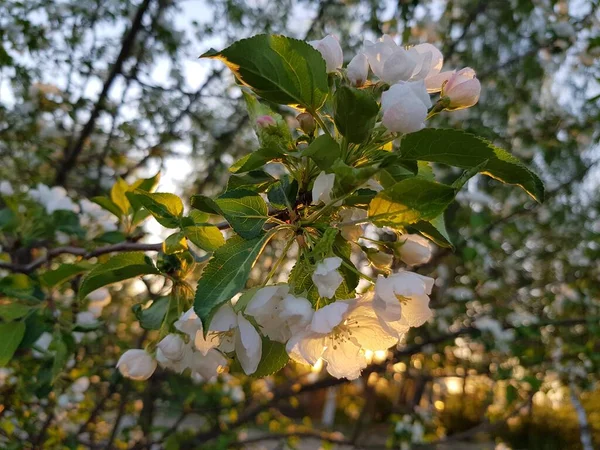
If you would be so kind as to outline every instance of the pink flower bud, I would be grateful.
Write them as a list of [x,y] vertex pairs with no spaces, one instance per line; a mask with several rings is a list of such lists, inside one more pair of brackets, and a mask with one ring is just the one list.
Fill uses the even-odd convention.
[[268,128],[274,126],[276,126],[276,122],[274,118],[268,115],[264,115],[259,117],[256,119],[256,125],[260,128]]
[[477,78],[474,70],[467,67],[453,74],[448,80],[442,88],[442,98],[446,98],[449,103],[446,109],[451,110],[457,110],[467,108],[476,104],[479,99],[481,88],[480,82]]

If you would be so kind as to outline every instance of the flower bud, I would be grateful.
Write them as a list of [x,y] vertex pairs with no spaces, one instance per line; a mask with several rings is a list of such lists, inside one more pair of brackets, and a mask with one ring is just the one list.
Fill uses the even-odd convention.
[[300,128],[308,135],[312,135],[316,128],[316,123],[312,115],[308,113],[300,113],[296,118],[300,124]]
[[407,264],[413,266],[427,263],[430,259],[432,255],[432,249],[431,245],[427,239],[419,235],[413,234],[408,234],[400,237],[397,242],[396,251],[402,261]]
[[180,335],[172,333],[169,334],[159,342],[157,346],[162,352],[165,357],[171,360],[180,360],[184,356],[185,348],[185,343]]
[[275,126],[277,125],[275,120],[272,116],[268,115],[264,115],[259,117],[256,119],[256,125],[260,128],[264,129]]
[[140,349],[129,349],[120,358],[116,366],[123,376],[135,380],[146,380],[153,374],[157,366],[156,360],[148,353],[144,350]]
[[476,104],[479,99],[481,88],[480,82],[477,78],[474,70],[467,67],[453,74],[448,80],[442,88],[442,99],[447,103],[446,110],[458,110],[470,107]]
[[328,73],[335,72],[343,66],[343,52],[337,39],[331,35],[329,35],[320,40],[309,41],[308,43],[313,47],[320,52],[326,63],[326,70]]
[[358,53],[350,62],[347,67],[347,76],[351,83],[356,86],[359,87],[363,85],[367,79],[368,75],[369,68],[368,59],[364,53]]

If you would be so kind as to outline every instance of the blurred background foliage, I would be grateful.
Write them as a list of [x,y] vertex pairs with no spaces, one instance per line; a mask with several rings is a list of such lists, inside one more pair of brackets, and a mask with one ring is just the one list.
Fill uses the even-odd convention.
[[[482,83],[482,97],[477,107],[435,117],[436,127],[459,127],[492,140],[527,161],[547,184],[547,201],[539,207],[519,189],[506,189],[486,176],[473,179],[446,217],[456,250],[438,249],[432,261],[418,272],[438,278],[432,301],[436,316],[427,326],[416,329],[396,355],[373,355],[375,363],[359,382],[349,383],[289,365],[277,376],[262,380],[225,375],[215,383],[195,383],[186,377],[162,371],[143,384],[120,379],[113,366],[122,351],[144,341],[145,333],[134,321],[130,306],[163,295],[164,287],[147,280],[112,287],[112,303],[104,309],[100,326],[64,351],[65,368],[53,369],[58,357],[43,357],[25,348],[53,326],[42,319],[0,378],[0,442],[8,448],[217,448],[289,445],[310,448],[321,445],[422,448],[471,442],[477,448],[582,449],[581,435],[589,434],[600,447],[600,392],[596,389],[600,367],[600,242],[598,144],[600,133],[600,9],[597,0],[400,0],[396,2],[365,1],[113,0],[6,0],[0,4],[0,177],[21,190],[39,183],[64,186],[73,199],[105,194],[119,176],[130,181],[162,171],[160,190],[186,194],[218,192],[225,183],[230,163],[257,147],[238,88],[222,65],[196,59],[210,47],[221,48],[240,38],[266,32],[312,39],[335,33],[349,58],[367,40],[388,32],[408,44],[431,42],[443,50],[446,68],[474,67]],[[37,254],[39,243],[24,244],[0,234],[2,251],[29,263]],[[51,299],[67,319],[78,312],[73,300],[75,286],[68,284],[55,291]],[[483,315],[495,318],[502,328],[473,329],[472,320]],[[26,274],[5,278],[4,286],[28,285]],[[53,225],[46,225],[45,247],[55,246]],[[273,258],[267,255],[255,271],[268,270]],[[282,110],[293,127],[294,114]]]

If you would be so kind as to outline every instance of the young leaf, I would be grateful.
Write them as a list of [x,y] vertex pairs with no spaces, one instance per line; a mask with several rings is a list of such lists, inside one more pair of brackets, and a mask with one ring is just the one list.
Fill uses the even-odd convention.
[[241,175],[232,175],[229,179],[227,186],[228,191],[234,190],[242,188],[258,192],[264,192],[272,183],[277,180],[263,170],[254,170]]
[[140,304],[133,305],[132,310],[140,323],[141,327],[147,330],[156,330],[160,329],[169,306],[169,297],[161,297],[153,301],[151,305],[145,308]]
[[168,228],[177,228],[180,220],[183,214],[184,207],[180,198],[173,194],[167,193],[150,193],[139,190],[127,193],[128,198],[139,203],[153,215],[160,224]]
[[15,321],[17,322],[12,322],[0,324],[0,367],[4,367],[11,359],[14,353],[18,347],[25,333],[25,323],[21,321]]
[[267,233],[251,240],[245,240],[238,236],[231,237],[224,245],[218,248],[204,270],[198,283],[194,305],[194,309],[202,321],[206,331],[212,313],[221,305],[230,299],[244,288],[251,270],[259,255],[272,235]]
[[93,202],[97,204],[107,211],[111,213],[120,219],[123,214],[124,214],[119,206],[113,202],[110,198],[102,196],[97,196],[90,199]]
[[188,239],[194,244],[200,248],[208,252],[212,252],[224,245],[225,241],[222,232],[215,226],[205,224],[207,225],[185,227],[183,231]]
[[282,369],[289,361],[289,357],[284,344],[273,341],[263,336],[262,341],[262,356],[257,369],[251,376],[257,378],[271,375]]
[[122,215],[127,215],[131,207],[130,203],[127,197],[126,198],[126,194],[130,189],[130,187],[120,176],[112,187],[110,193],[110,199],[114,205],[116,205],[122,213]]
[[220,213],[229,223],[236,232],[245,239],[251,239],[256,237],[262,232],[262,228],[266,221],[268,216],[268,207],[260,195],[251,191],[244,189],[239,189],[231,191],[227,191],[213,202],[218,206]]
[[242,173],[252,171],[258,169],[268,162],[281,158],[282,154],[265,147],[261,147],[255,151],[245,156],[232,165],[228,170],[232,173]]
[[340,132],[349,142],[358,144],[364,142],[369,136],[374,125],[379,109],[378,104],[369,92],[347,86],[341,86],[337,90],[334,96],[334,120],[337,128]]
[[325,101],[328,91],[328,81],[325,62],[320,53],[306,42],[278,35],[269,35],[263,34],[239,41],[219,52],[212,49],[200,57],[220,59],[230,68],[241,83],[249,87],[258,95],[267,100],[277,103],[298,106],[313,112],[319,109]]
[[76,264],[63,264],[56,269],[45,272],[40,277],[40,281],[46,286],[50,288],[57,286],[75,276],[85,272],[90,269],[91,265],[88,263],[80,263]]
[[325,134],[320,136],[313,141],[307,148],[302,151],[302,156],[310,157],[317,165],[320,169],[329,173],[331,172],[333,163],[341,156],[341,151],[338,143],[330,136]]
[[453,249],[454,247],[446,229],[444,215],[442,214],[429,221],[420,221],[412,225],[410,225],[420,233],[434,242],[439,246]]
[[175,254],[180,253],[187,250],[188,247],[185,234],[181,231],[169,235],[163,243],[163,252],[166,254]]
[[380,192],[371,202],[369,206],[369,218],[376,226],[388,226],[392,227],[408,225],[416,222],[432,220],[438,216],[448,207],[455,197],[456,190],[450,186],[419,178],[411,178],[399,182],[391,187]]
[[26,316],[33,307],[33,306],[23,303],[13,299],[0,299],[0,318],[5,321],[12,321],[20,318]]
[[271,185],[267,193],[268,199],[271,205],[276,208],[292,210],[295,202],[298,190],[298,182],[294,179],[290,182],[290,176],[282,176],[278,181]]
[[424,161],[436,162],[466,169],[471,169],[487,161],[481,172],[504,183],[518,185],[539,202],[543,201],[544,195],[544,189],[542,181],[520,161],[508,152],[494,145],[488,141],[463,131],[448,129],[426,129],[407,135],[402,139],[400,151],[403,158]]
[[83,279],[81,283],[78,295],[80,300],[84,298],[93,291],[101,287],[130,278],[148,274],[158,274],[159,272],[151,259],[141,252],[130,252],[118,254],[114,256],[104,263],[96,265]]

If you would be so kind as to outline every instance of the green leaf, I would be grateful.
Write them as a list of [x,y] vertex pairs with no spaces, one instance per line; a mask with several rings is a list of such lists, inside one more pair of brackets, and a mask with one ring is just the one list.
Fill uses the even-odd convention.
[[420,221],[412,225],[419,233],[430,239],[439,246],[453,249],[454,246],[446,229],[444,215],[442,214],[429,221]]
[[238,236],[231,237],[224,245],[218,248],[204,270],[198,284],[195,298],[194,309],[202,321],[206,331],[212,313],[221,305],[230,299],[244,288],[251,270],[259,255],[272,235],[268,233],[248,241]]
[[363,142],[369,137],[374,126],[379,109],[378,104],[368,91],[354,88],[347,86],[341,86],[337,90],[334,96],[334,119],[336,127],[340,132],[349,142],[359,144]]
[[130,191],[130,187],[120,176],[112,187],[110,193],[110,199],[114,205],[118,207],[121,212],[121,215],[125,214],[126,215],[128,214],[131,207],[131,205],[126,195],[127,192]]
[[320,169],[329,173],[332,171],[332,167],[335,161],[341,157],[341,151],[339,145],[331,136],[325,134],[316,138],[307,148],[302,151],[302,156],[310,157],[317,165]]
[[163,252],[168,255],[180,253],[187,250],[188,248],[185,234],[181,231],[169,235],[163,243]]
[[372,176],[380,170],[378,166],[354,167],[348,165],[338,158],[331,167],[331,171],[336,175],[335,183],[342,187],[343,191],[347,192],[364,184]]
[[292,210],[295,203],[298,190],[298,182],[285,174],[278,181],[271,185],[267,192],[267,196],[270,203],[275,208]]
[[246,239],[251,239],[256,237],[262,232],[262,228],[268,217],[268,207],[260,195],[251,191],[244,189],[236,189],[238,190],[227,191],[214,201],[219,209],[220,213],[229,223],[236,233]]
[[429,221],[440,215],[450,204],[453,200],[456,192],[454,188],[440,183],[419,178],[411,178],[399,182],[391,187],[380,192],[371,202],[369,206],[369,218],[376,226],[388,226],[392,227],[408,225],[421,221]]
[[143,179],[139,179],[134,182],[131,187],[134,189],[142,190],[148,192],[152,192],[157,186],[160,180],[160,172],[152,177]]
[[53,352],[52,371],[51,370],[52,378],[52,383],[54,383],[62,372],[64,368],[67,363],[69,355],[68,347],[66,343],[61,336],[55,334],[51,343],[48,349]]
[[29,313],[33,306],[11,299],[0,299],[0,318],[5,321],[9,322],[23,317]]
[[268,35],[264,34],[241,40],[219,52],[212,50],[200,56],[222,60],[229,67],[241,83],[251,88],[256,94],[265,99],[278,103],[301,107],[313,112],[319,109],[325,101],[328,93],[328,81],[325,62],[320,53],[306,42],[278,35]]
[[518,185],[539,202],[543,201],[544,195],[544,186],[540,179],[521,162],[508,152],[479,137],[458,130],[446,129],[426,129],[407,135],[402,139],[400,151],[403,158],[424,161],[436,162],[466,169],[471,169],[487,161],[482,173],[505,183]]
[[110,231],[102,234],[94,238],[94,241],[103,243],[114,244],[120,243],[126,241],[127,237],[123,232],[117,231]]
[[210,214],[221,215],[219,208],[216,204],[213,199],[204,195],[197,194],[192,196],[190,200],[191,206],[202,212]]
[[265,164],[274,160],[281,158],[281,154],[275,151],[270,150],[269,148],[261,148],[245,156],[232,165],[229,169],[230,172],[235,173],[242,173],[255,170],[261,167]]
[[152,302],[149,306],[144,308],[142,304],[136,304],[131,308],[140,324],[141,327],[147,330],[157,330],[161,328],[165,316],[169,307],[170,301],[170,297],[160,297]]
[[159,274],[158,270],[150,258],[141,252],[131,252],[114,255],[107,262],[96,265],[83,279],[81,283],[78,295],[81,300],[93,291],[101,287],[130,278],[148,274]]
[[25,323],[21,321],[5,323],[0,324],[0,367],[6,366],[13,356],[21,341],[25,333]]
[[262,341],[262,356],[256,371],[250,376],[258,378],[271,375],[282,369],[289,361],[289,357],[284,344],[273,341],[263,336]]
[[212,252],[224,245],[225,241],[222,233],[216,226],[210,225],[203,225],[201,226],[195,226],[185,227],[183,231],[188,239],[195,245],[208,252]]
[[136,201],[151,213],[160,224],[168,228],[177,228],[184,209],[183,204],[180,198],[173,194],[167,193],[150,193],[139,190],[127,193],[127,197],[133,201]]
[[276,181],[271,175],[261,170],[254,170],[241,175],[233,175],[229,178],[227,186],[227,191],[243,188],[257,192],[264,192],[272,183]]
[[97,204],[107,211],[111,213],[120,219],[124,214],[119,206],[115,203],[109,198],[104,196],[97,196],[90,199],[93,202]]
[[48,271],[44,273],[40,276],[40,280],[46,287],[51,288],[57,286],[78,275],[85,272],[91,268],[91,264],[87,263],[79,263],[77,264],[62,264],[57,269]]

